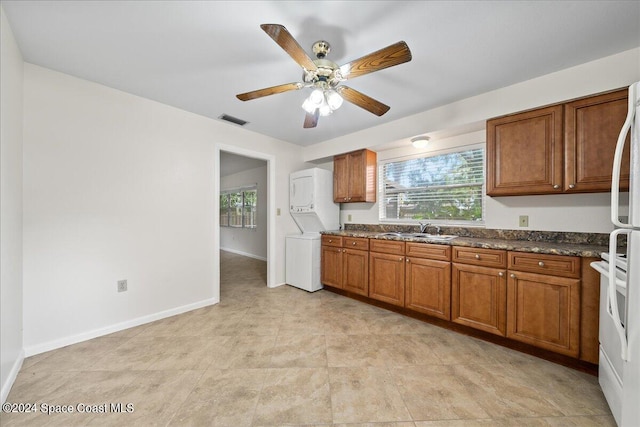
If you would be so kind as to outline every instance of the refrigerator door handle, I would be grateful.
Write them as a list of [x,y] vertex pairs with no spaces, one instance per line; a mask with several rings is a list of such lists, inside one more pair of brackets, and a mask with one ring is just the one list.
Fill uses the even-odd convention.
[[[617,229],[610,233],[609,250],[610,257],[609,264],[609,274],[607,312],[613,320],[615,328],[619,336],[621,344],[621,356],[623,361],[628,361],[629,359],[627,339],[618,308],[616,281],[616,270],[617,236],[620,234],[629,234],[633,231],[629,229]],[[629,284],[627,282],[627,290]]]
[[619,208],[620,178],[623,153],[627,135],[631,128],[636,111],[635,103],[636,97],[636,84],[629,86],[628,103],[628,113],[618,138],[614,156],[612,174],[611,201],[611,219],[613,224],[618,227],[627,228],[631,226],[629,223],[622,223],[619,218]]

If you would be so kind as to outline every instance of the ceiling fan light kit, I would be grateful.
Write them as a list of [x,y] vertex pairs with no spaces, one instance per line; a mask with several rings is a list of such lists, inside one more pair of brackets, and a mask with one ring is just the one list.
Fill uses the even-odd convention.
[[288,83],[236,95],[239,100],[246,101],[266,96],[304,88],[313,88],[312,92],[303,102],[302,107],[306,113],[304,128],[312,128],[317,126],[318,116],[328,116],[340,107],[345,100],[378,116],[385,114],[390,107],[356,90],[344,85],[339,85],[343,81],[367,74],[410,61],[412,57],[409,49],[405,42],[401,41],[343,65],[339,66],[325,58],[330,51],[330,44],[323,40],[313,43],[312,50],[317,59],[311,59],[284,26],[276,24],[262,24],[261,28],[303,68],[303,82]]
[[308,114],[315,114],[317,108],[320,116],[327,116],[331,114],[341,106],[343,102],[343,98],[333,89],[323,89],[319,87],[312,91],[308,98],[303,102],[302,107]]

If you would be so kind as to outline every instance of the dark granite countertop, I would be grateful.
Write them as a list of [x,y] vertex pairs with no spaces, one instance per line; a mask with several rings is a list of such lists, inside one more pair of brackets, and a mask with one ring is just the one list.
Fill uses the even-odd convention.
[[351,237],[356,237],[417,242],[435,244],[493,249],[544,254],[575,256],[600,258],[602,252],[608,252],[607,240],[608,234],[578,233],[536,232],[522,232],[518,230],[486,230],[476,229],[470,232],[469,229],[449,228],[443,229],[442,234],[451,234],[460,236],[449,240],[439,240],[406,236],[384,236],[380,234],[391,231],[410,232],[416,232],[416,230],[398,229],[393,230],[386,226],[382,229],[378,226],[356,226],[352,228],[340,231],[325,231],[321,234]]

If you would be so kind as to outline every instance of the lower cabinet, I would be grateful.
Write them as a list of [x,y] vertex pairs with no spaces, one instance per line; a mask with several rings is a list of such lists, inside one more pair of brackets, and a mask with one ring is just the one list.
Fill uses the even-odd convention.
[[453,246],[452,257],[452,321],[497,335],[506,336],[506,279],[507,251],[500,250]]
[[321,282],[325,285],[331,286],[342,289],[343,260],[342,253],[342,247],[334,247],[323,244],[321,247]]
[[580,257],[517,252],[501,250],[409,242],[391,240],[323,236],[321,279],[323,284],[459,324],[597,364],[598,334],[597,328],[599,276],[587,270]]
[[406,257],[405,288],[405,307],[415,311],[423,313],[447,320],[451,320],[451,263],[447,261],[443,261],[410,257]]
[[369,273],[369,252],[367,251],[351,249],[343,249],[342,269],[343,289],[364,296],[368,296],[369,282],[368,271]]
[[349,238],[322,236],[321,255],[321,282],[325,285],[346,290],[362,295],[367,296],[369,284],[368,269],[369,252],[368,251],[368,239],[362,238]]
[[507,337],[569,356],[578,357],[580,352],[580,279],[553,276],[524,272],[514,271],[509,274],[507,285]]
[[400,306],[404,306],[405,260],[405,256],[386,253],[370,252],[369,257],[369,297],[381,301]]
[[454,247],[452,273],[452,321],[559,353],[574,357],[580,357],[580,318],[581,266],[579,257],[513,252],[470,248]]
[[506,298],[506,279],[504,270],[494,268],[452,263],[452,321],[501,336],[506,336]]

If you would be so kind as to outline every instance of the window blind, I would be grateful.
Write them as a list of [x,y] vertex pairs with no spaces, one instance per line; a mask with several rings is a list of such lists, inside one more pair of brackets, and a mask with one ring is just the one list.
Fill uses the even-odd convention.
[[391,161],[379,165],[380,200],[379,207],[380,220],[443,220],[461,222],[472,221],[477,222],[483,220],[484,202],[484,148],[463,149],[465,150],[399,161]]

